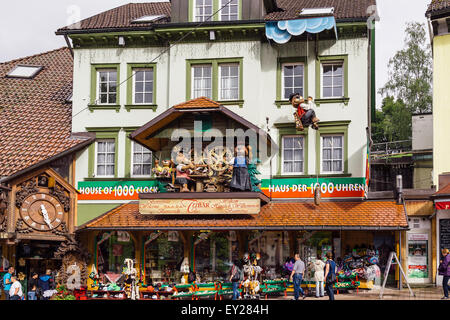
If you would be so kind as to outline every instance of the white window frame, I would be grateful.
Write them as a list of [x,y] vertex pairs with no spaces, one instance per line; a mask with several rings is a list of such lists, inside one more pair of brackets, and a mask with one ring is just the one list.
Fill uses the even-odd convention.
[[[283,134],[281,144],[282,142],[281,149],[281,171],[282,175],[301,175],[305,174],[305,168],[306,160],[305,147],[306,139],[307,137],[303,135],[284,135]],[[286,172],[284,168],[284,164],[285,160],[284,153],[285,149],[284,148],[284,139],[287,138],[302,138],[303,140],[303,149],[302,147],[303,155],[303,162],[302,171],[300,172]],[[294,160],[291,161],[294,162]],[[296,149],[291,149],[294,150]]]
[[[218,88],[219,92],[218,93],[220,102],[221,101],[232,101],[239,100],[240,98],[240,64],[241,63],[238,62],[234,63],[221,63],[218,65],[219,73],[219,78],[218,80],[219,84]],[[237,67],[238,73],[237,78],[238,82],[237,89],[237,98],[226,99],[222,97],[222,68],[220,68],[224,66],[230,66]],[[229,78],[231,78],[230,75]]]
[[[236,0],[237,3],[235,5],[230,3],[227,7],[231,8],[231,6],[237,6],[237,18],[232,20],[233,19],[223,20],[222,16],[227,16],[230,18],[231,15],[233,15],[229,12],[228,14],[224,14],[222,9],[219,16],[219,21],[235,21],[239,20],[240,14],[240,0]],[[219,8],[223,8],[222,7],[231,0],[218,0],[219,2]],[[222,2],[226,1],[225,2],[225,3]]]
[[[133,76],[132,87],[132,101],[133,105],[150,105],[154,104],[155,99],[154,98],[154,94],[155,94],[154,90],[155,86],[154,77],[154,69],[153,67],[150,67],[146,68],[133,68],[132,71]],[[142,103],[137,103],[135,99],[136,89],[136,73],[139,71],[150,71],[153,73],[152,88],[151,95],[152,93],[152,100],[151,102],[147,102],[143,101]],[[142,92],[144,95],[144,101],[145,99],[145,94],[147,94],[150,92],[145,92],[145,82],[147,82],[144,74],[144,91]]]
[[287,100],[290,98],[286,98],[285,95],[285,69],[284,71],[285,66],[296,66],[300,65],[303,66],[303,76],[302,74],[303,81],[302,92],[300,93],[303,97],[304,96],[305,90],[305,63],[299,62],[297,63],[283,63],[281,66],[281,90],[282,100]]
[[[195,94],[195,74],[194,69],[197,67],[204,67],[208,66],[210,69],[211,70],[210,85],[211,96],[209,97],[208,97],[205,95],[201,95],[198,97],[205,96],[208,98],[212,99],[214,95],[213,88],[213,76],[214,78],[213,69],[213,65],[211,64],[194,64],[192,65],[191,66],[191,98],[193,99],[198,98]],[[202,89],[203,91],[206,89]]]
[[[197,4],[197,0],[193,0],[193,21],[196,22],[203,22],[205,21],[214,14],[214,1],[216,0],[201,0],[203,1],[202,4],[203,10],[206,7],[209,7],[209,5],[207,6],[205,4],[206,1],[211,1],[211,15],[206,15],[204,14],[200,16],[197,15],[197,10],[198,6]],[[212,18],[208,20],[209,21],[213,20],[212,19]],[[202,17],[201,18],[201,19],[198,18]]]
[[[321,151],[320,158],[320,170],[321,174],[343,174],[345,171],[345,166],[344,168],[345,160],[345,135],[343,134],[325,134],[320,136],[320,153]],[[340,171],[323,171],[323,163],[324,159],[323,154],[323,141],[324,137],[341,137],[342,139],[342,148],[341,146],[342,152],[342,170]],[[334,148],[333,146],[331,154],[333,155],[333,152]],[[332,162],[335,160],[331,158]]]
[[[134,147],[137,143],[133,141],[132,140],[131,147],[131,159],[130,164],[131,168],[130,169],[131,177],[138,177],[136,178],[143,177],[151,177],[152,173],[153,161],[153,154],[150,150],[146,149],[150,152],[151,155],[150,164],[150,171],[149,175],[138,175],[134,174]],[[139,165],[144,165],[144,163],[139,163]],[[144,149],[146,148],[144,147],[143,147]]]
[[[119,89],[118,80],[118,74],[117,69],[98,69],[96,70],[97,82],[97,95],[96,100],[98,103],[98,105],[117,105],[119,104],[118,97],[119,97],[118,93]],[[109,88],[109,83],[110,83],[108,74],[108,90],[106,94],[107,94],[107,103],[101,103],[101,101],[100,97],[102,93],[101,91],[100,80],[100,73],[102,72],[115,72],[116,74],[116,93],[115,91],[116,97],[116,102],[114,103],[109,103],[109,93],[110,95]]]
[[[95,177],[98,178],[114,178],[117,167],[116,169],[117,164],[116,161],[117,145],[117,140],[113,138],[106,138],[104,139],[99,139],[95,141],[95,157],[94,166]],[[115,147],[114,158],[114,171],[113,175],[99,175],[98,172],[98,143],[101,142],[112,142],[110,141],[114,142]],[[104,162],[106,163],[102,165],[109,165],[111,164]],[[107,151],[106,154],[108,153]]]
[[[343,60],[338,60],[334,61],[329,61],[321,62],[321,89],[320,87],[321,93],[321,97],[325,99],[343,98],[345,95],[345,61]],[[342,76],[341,74],[342,80],[342,86],[341,84],[342,91],[342,95],[338,96],[334,96],[334,85],[333,87],[334,81],[332,81],[331,89],[333,95],[325,97],[324,94],[324,70],[323,72],[324,66],[331,66],[336,65],[341,65],[342,69]],[[334,78],[333,74],[332,76],[332,80]]]

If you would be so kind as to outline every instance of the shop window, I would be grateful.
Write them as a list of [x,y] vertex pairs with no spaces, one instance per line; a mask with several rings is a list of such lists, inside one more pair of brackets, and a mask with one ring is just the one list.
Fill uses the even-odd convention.
[[184,244],[177,231],[172,232],[167,232],[155,233],[151,235],[146,239],[144,247],[145,252],[144,255],[146,280],[148,284],[152,283],[173,282],[179,283],[181,280],[180,266],[184,258]]
[[110,233],[106,232],[98,236],[97,241],[97,257],[98,271],[101,276],[105,276],[107,281],[115,282],[122,274],[125,259],[135,259],[135,245],[133,240],[128,232],[116,231]]
[[192,95],[193,99],[204,96],[208,98],[212,98],[212,65],[196,65],[192,67],[193,82]]
[[197,233],[195,236],[194,248],[195,260],[195,270],[200,276],[203,281],[225,280],[230,269],[233,260],[239,259],[238,250],[238,243],[234,232],[211,232],[209,233]]
[[238,20],[239,16],[239,0],[221,0],[220,4],[220,8],[222,8],[220,17],[221,21],[229,21]]
[[138,143],[133,142],[132,168],[133,177],[146,176],[151,176],[152,158],[152,152]]
[[260,233],[256,232],[250,237],[249,244],[249,251],[252,253],[259,253],[261,258],[259,265],[265,269],[267,279],[275,279],[283,276],[283,266],[287,259],[292,257],[289,256],[290,249],[289,246],[288,236],[287,232],[266,232]]

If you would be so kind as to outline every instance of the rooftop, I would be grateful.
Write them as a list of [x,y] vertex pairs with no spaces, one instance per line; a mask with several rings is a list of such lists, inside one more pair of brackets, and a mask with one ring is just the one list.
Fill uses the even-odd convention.
[[[73,60],[68,47],[55,50],[7,62],[0,63],[0,178],[12,175],[18,172],[55,156],[87,140],[81,137],[75,138],[71,136],[72,110],[72,105],[66,101],[72,93],[72,82]],[[43,68],[33,77],[27,78],[8,77],[9,73],[19,65],[24,66],[39,66]]]
[[[71,25],[58,29],[57,33],[61,34],[75,32],[97,31],[122,29],[147,30],[151,27],[157,25],[162,25],[166,26],[170,24],[171,10],[171,2],[147,2],[145,3],[130,3],[98,14]],[[266,15],[264,20],[283,20],[299,18],[299,15],[302,9],[323,8],[334,8],[334,13],[337,21],[358,20],[364,21],[371,15],[367,12],[369,7],[376,4],[376,0],[277,0],[277,5],[279,9]],[[135,20],[148,16],[159,16],[162,15],[166,16],[149,22],[136,23]]]
[[317,207],[313,203],[297,202],[273,202],[262,207],[260,214],[253,216],[244,215],[240,216],[204,216],[180,215],[167,217],[163,216],[152,216],[139,214],[139,202],[132,202],[122,205],[79,227],[80,230],[87,229],[117,229],[130,230],[137,229],[141,230],[164,229],[177,230],[200,229],[216,230],[249,229],[275,230],[302,229],[314,230],[331,229],[337,230],[341,229],[356,230],[395,230],[409,228],[403,205],[398,205],[392,201],[367,201],[363,202],[323,202]]

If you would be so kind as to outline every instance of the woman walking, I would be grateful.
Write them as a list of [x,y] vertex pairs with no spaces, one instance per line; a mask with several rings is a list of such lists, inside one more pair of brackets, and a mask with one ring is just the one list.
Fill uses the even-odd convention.
[[446,300],[449,299],[449,289],[450,269],[450,258],[449,249],[442,249],[442,254],[443,258],[440,262],[439,269],[439,275],[443,275],[443,280],[442,284],[444,293],[444,297],[440,299]]
[[334,291],[333,286],[336,281],[336,264],[332,259],[332,253],[328,251],[326,255],[327,259],[325,267],[325,275],[324,277],[326,282],[326,286],[325,289],[329,297],[329,300],[334,300]]
[[315,270],[314,276],[316,284],[316,298],[323,297],[324,297],[324,272],[325,264],[322,260],[320,254],[318,254],[317,257],[316,261],[314,263],[314,272]]
[[229,280],[232,282],[232,286],[233,292],[232,300],[238,300],[239,296],[239,287],[241,280],[241,272],[240,267],[239,269],[240,264],[238,260],[235,260],[232,266],[230,271],[231,275]]

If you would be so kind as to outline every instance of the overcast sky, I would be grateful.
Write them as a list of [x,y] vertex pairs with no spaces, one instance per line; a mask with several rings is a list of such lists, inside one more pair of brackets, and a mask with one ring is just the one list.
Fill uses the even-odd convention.
[[[64,38],[53,34],[57,29],[72,23],[79,18],[83,19],[106,10],[131,2],[150,2],[148,0],[39,0],[12,0],[2,1],[0,12],[0,62],[6,61],[58,48],[65,46]],[[376,54],[377,66],[376,70],[377,88],[382,87],[387,79],[387,66],[389,59],[395,52],[403,47],[405,23],[409,21],[418,21],[426,24],[425,13],[428,3],[432,0],[377,0],[378,10],[381,20],[377,25],[377,50]],[[377,106],[382,102],[378,96]],[[429,42],[428,36],[424,41]]]

